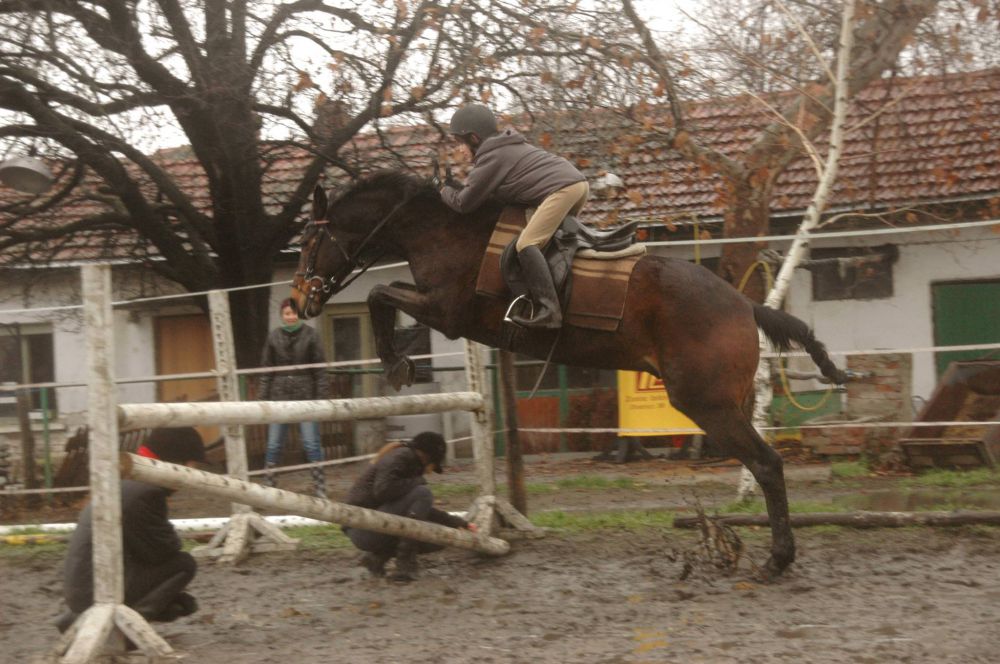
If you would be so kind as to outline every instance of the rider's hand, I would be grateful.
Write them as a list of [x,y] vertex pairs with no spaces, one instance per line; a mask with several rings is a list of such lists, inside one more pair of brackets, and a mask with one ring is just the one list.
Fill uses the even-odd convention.
[[469,522],[466,527],[468,530],[474,533],[478,533],[478,526],[473,522]]

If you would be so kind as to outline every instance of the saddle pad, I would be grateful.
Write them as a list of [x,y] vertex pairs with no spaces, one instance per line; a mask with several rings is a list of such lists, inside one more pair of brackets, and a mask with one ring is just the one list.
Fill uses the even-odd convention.
[[[634,265],[644,256],[643,252],[613,260],[585,258],[578,253],[572,265],[573,280],[568,309],[565,313],[565,322],[578,327],[608,331],[615,331],[619,326],[622,316],[630,278]],[[495,228],[482,261],[476,285],[477,294],[506,299],[510,296],[500,270],[500,258],[505,247],[516,238],[526,223],[523,208],[505,208]]]

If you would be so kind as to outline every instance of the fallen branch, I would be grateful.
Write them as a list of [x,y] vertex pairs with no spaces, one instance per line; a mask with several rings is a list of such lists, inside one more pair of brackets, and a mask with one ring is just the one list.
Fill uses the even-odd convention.
[[[859,528],[921,526],[1000,525],[1000,511],[910,512],[873,512],[863,511],[850,513],[824,513],[790,514],[791,527],[803,527],[823,525],[832,525]],[[769,526],[769,518],[767,514],[754,515],[740,514],[715,518],[718,523],[730,526]],[[703,520],[697,516],[675,518],[673,524],[675,528],[697,528]]]

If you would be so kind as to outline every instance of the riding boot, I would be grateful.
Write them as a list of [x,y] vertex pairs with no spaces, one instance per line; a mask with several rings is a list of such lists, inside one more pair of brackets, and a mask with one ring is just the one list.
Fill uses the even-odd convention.
[[323,468],[319,467],[312,467],[311,472],[314,485],[315,495],[320,498],[327,498],[325,479],[325,474]]
[[412,581],[416,579],[419,566],[417,559],[417,548],[414,542],[406,540],[402,540],[397,549],[395,570],[393,574],[390,578],[395,581],[406,582]]
[[562,323],[562,315],[561,308],[550,270],[545,257],[537,246],[531,245],[518,252],[518,259],[532,303],[532,314],[529,319],[512,313],[510,319],[520,326],[531,328],[558,329]]
[[276,467],[276,463],[266,462],[265,467],[264,484],[271,488],[276,488],[277,486],[276,474],[271,470]]

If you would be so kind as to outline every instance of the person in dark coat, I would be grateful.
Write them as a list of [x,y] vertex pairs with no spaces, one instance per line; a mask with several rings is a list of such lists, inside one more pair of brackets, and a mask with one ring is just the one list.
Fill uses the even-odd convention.
[[529,144],[523,135],[510,128],[500,131],[493,111],[480,104],[469,104],[457,110],[450,121],[450,133],[458,138],[469,150],[473,158],[473,165],[464,184],[445,182],[440,191],[442,200],[454,210],[464,214],[475,210],[491,197],[505,204],[520,205],[535,209],[516,242],[517,255],[532,302],[532,312],[528,317],[511,314],[513,322],[526,327],[553,329],[561,327],[562,312],[551,274],[543,254],[544,248],[567,215],[579,215],[589,196],[589,186],[584,175],[566,159]]
[[[170,621],[197,611],[197,602],[185,589],[195,576],[197,566],[193,557],[182,550],[181,540],[169,520],[167,499],[174,491],[148,483],[125,479],[121,481],[121,520],[124,574],[124,603],[151,621]],[[70,540],[63,570],[65,612],[56,619],[56,626],[61,631],[68,629],[82,612],[93,604],[93,549],[92,508],[89,504],[81,513],[75,530]],[[193,427],[154,429],[146,443],[137,450],[138,455],[183,465],[194,465],[205,460],[205,452],[201,437]]]
[[[280,309],[282,324],[270,332],[263,351],[261,366],[270,367],[323,363],[325,359],[319,334],[311,327],[304,325],[299,319],[295,303],[290,298],[281,302]],[[329,399],[329,386],[326,368],[316,368],[273,372],[262,374],[259,380],[259,398],[263,400],[283,401]],[[288,428],[287,423],[270,423],[268,429],[265,469],[269,471],[279,465]],[[315,463],[323,461],[319,422],[300,422],[299,427],[302,443],[308,462]],[[314,466],[311,470],[316,496],[326,498],[324,469]],[[266,472],[265,483],[273,487],[277,485],[274,472]]]
[[[408,442],[396,442],[385,445],[355,481],[348,493],[345,503],[396,515],[436,523],[455,528],[475,529],[475,525],[433,506],[433,496],[424,476],[429,468],[440,474],[446,451],[446,444],[442,436],[433,432],[422,432]],[[363,550],[362,563],[374,576],[384,576],[386,563],[395,556],[396,564],[393,579],[403,581],[414,580],[418,569],[417,554],[441,550],[443,546],[345,526],[344,531],[358,549]]]

